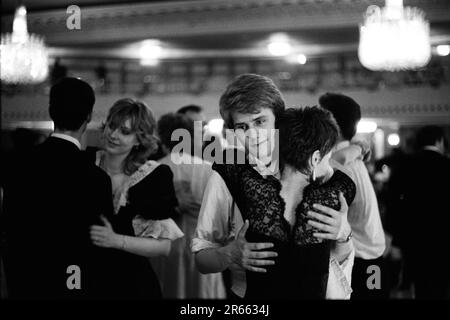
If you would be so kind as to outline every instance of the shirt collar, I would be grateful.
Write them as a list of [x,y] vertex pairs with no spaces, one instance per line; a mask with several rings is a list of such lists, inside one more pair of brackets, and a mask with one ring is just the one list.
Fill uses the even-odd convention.
[[278,161],[272,161],[268,166],[262,162],[262,161],[250,154],[248,156],[250,164],[252,165],[253,169],[257,171],[261,176],[273,176],[277,178],[279,178],[280,174],[279,169],[279,165]]
[[79,141],[75,138],[71,136],[65,134],[59,133],[53,133],[52,132],[51,137],[59,138],[70,142],[76,145],[79,150],[81,150],[81,145]]
[[428,146],[426,146],[422,149],[427,150],[434,151],[439,153],[442,154],[441,150],[438,147],[430,145]]
[[344,141],[342,141],[336,144],[335,149],[335,151],[338,151],[339,150],[347,147],[350,146],[350,141],[346,140]]

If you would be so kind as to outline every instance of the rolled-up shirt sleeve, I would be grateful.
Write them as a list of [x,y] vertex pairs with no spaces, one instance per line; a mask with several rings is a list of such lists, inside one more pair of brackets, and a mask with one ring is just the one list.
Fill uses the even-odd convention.
[[346,300],[350,299],[352,291],[351,287],[352,273],[355,255],[355,249],[352,243],[352,248],[350,253],[346,259],[341,263],[340,263],[334,258],[330,256],[329,273],[326,295],[326,299],[337,299]]
[[235,223],[230,215],[233,203],[231,195],[222,177],[214,170],[209,179],[203,198],[196,229],[191,245],[191,251],[195,253],[208,248],[217,248],[227,244],[234,236],[234,229],[233,224]]

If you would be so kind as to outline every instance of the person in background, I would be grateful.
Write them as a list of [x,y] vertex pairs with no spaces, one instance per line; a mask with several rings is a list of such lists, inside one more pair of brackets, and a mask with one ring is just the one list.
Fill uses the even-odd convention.
[[102,299],[116,297],[118,292],[114,283],[123,279],[121,270],[117,268],[115,257],[109,250],[95,246],[90,242],[89,229],[93,224],[101,223],[100,216],[108,217],[112,216],[111,182],[108,176],[85,157],[81,149],[80,141],[90,120],[95,101],[94,89],[85,81],[75,78],[62,78],[51,87],[49,102],[49,114],[54,123],[55,130],[45,142],[27,151],[9,163],[5,179],[4,200],[5,215],[1,225],[6,227],[5,271],[9,299],[43,300],[52,299]]
[[[176,113],[184,116],[190,121],[191,121],[194,132],[193,138],[200,139],[197,142],[199,146],[202,146],[202,150],[204,149],[205,145],[204,137],[205,133],[206,119],[203,108],[197,105],[192,104],[180,108]],[[202,158],[202,154],[197,154],[200,150],[191,149],[193,153],[198,157]]]
[[[194,104],[190,104],[182,107],[178,109],[176,113],[184,116],[192,122],[192,126],[197,130],[197,135],[193,136],[201,138],[201,141],[199,141],[199,145],[203,148],[195,153],[197,157],[203,158],[201,151],[204,149],[205,145],[203,137],[205,132],[206,118],[202,107]],[[160,139],[157,142],[157,147],[154,152],[150,154],[148,159],[158,161],[167,155],[167,149],[165,150]],[[196,127],[195,122],[199,122]]]
[[[208,129],[205,115],[202,107],[193,104],[182,107],[176,113],[184,115],[193,122],[194,126],[194,137],[202,138],[202,142],[198,142],[199,147],[201,144],[201,154],[200,150],[194,149],[195,156],[202,158],[204,160],[212,162],[216,155],[217,150],[218,155],[223,149],[225,143],[223,137],[219,134],[210,132]],[[204,154],[205,150],[209,146],[212,151],[211,154]]]
[[162,116],[158,122],[158,134],[163,146],[166,156],[158,162],[168,165],[173,172],[175,191],[178,201],[179,216],[174,220],[186,236],[173,242],[170,256],[151,260],[162,284],[163,296],[167,298],[186,299],[221,299],[226,297],[223,281],[220,273],[203,274],[199,273],[195,265],[194,255],[190,251],[190,243],[194,235],[200,208],[207,182],[212,172],[211,163],[205,161],[186,150],[172,150],[180,141],[172,141],[172,134],[177,130],[189,133],[188,138],[193,139],[193,124],[191,120],[182,114],[169,113]]
[[[16,161],[13,159],[23,159],[29,156],[30,152],[38,145],[44,142],[46,138],[45,134],[32,129],[17,127],[10,135],[10,139],[8,139],[2,134],[1,152],[7,163],[11,161]],[[7,292],[6,277],[4,269],[4,260],[3,253],[7,251],[6,242],[6,236],[4,228],[0,228],[0,298],[7,298]],[[3,218],[3,188],[4,178],[6,175],[4,171],[10,170],[9,165],[4,166],[6,167],[1,168],[0,179],[0,225],[5,225],[1,222]]]
[[[385,236],[380,216],[376,194],[366,167],[363,161],[356,157],[353,161],[346,162],[343,166],[336,161],[332,161],[334,167],[340,169],[348,174],[356,184],[356,194],[355,199],[349,207],[348,216],[348,220],[352,228],[353,234],[353,241],[355,248],[355,261],[352,276],[352,299],[368,299],[387,298],[388,291],[387,288],[382,288],[370,289],[367,285],[367,280],[370,274],[367,273],[368,267],[372,265],[379,266],[381,271],[383,271],[383,254],[385,250]],[[358,122],[361,118],[361,112],[359,104],[353,99],[342,94],[332,93],[327,93],[319,97],[319,105],[330,111],[336,120],[340,130],[339,141],[334,151],[338,151],[349,146],[351,141],[355,135]]]
[[91,240],[97,246],[112,249],[116,255],[116,259],[122,275],[120,279],[112,279],[116,288],[120,290],[122,299],[160,299],[162,296],[159,282],[147,258],[169,255],[171,242],[184,235],[171,218],[176,216],[177,201],[173,184],[173,174],[168,166],[148,159],[149,154],[153,152],[156,146],[156,139],[154,132],[156,124],[151,110],[142,102],[127,98],[116,101],[109,111],[103,128],[104,150],[95,152],[95,163],[108,174],[112,182],[112,196],[114,207],[114,214],[110,220],[103,219],[103,225],[98,225],[91,227]]
[[397,183],[402,189],[399,195],[399,207],[401,208],[395,217],[398,230],[394,234],[393,243],[401,248],[404,259],[404,272],[408,279],[413,284],[415,299],[450,299],[450,262],[447,257],[450,244],[447,234],[450,223],[450,216],[448,208],[448,189],[444,184],[450,180],[450,159],[445,156],[446,140],[443,128],[435,126],[421,127],[417,134],[416,139],[418,151],[412,155],[406,165],[398,170],[398,174],[391,179],[402,179],[401,183]]
[[177,113],[185,116],[192,121],[201,121],[203,125],[204,123],[205,125],[206,118],[202,107],[194,104],[190,104],[192,105],[188,105],[184,106],[177,110]]
[[396,232],[402,229],[402,225],[394,225],[401,222],[395,219],[403,208],[400,204],[400,199],[399,195],[403,192],[402,183],[407,180],[397,175],[399,170],[403,172],[402,168],[408,163],[410,155],[405,152],[402,147],[396,147],[391,149],[390,153],[384,157],[375,161],[374,165],[375,173],[372,180],[377,195],[381,218],[384,228],[386,240],[386,249],[384,255],[385,265],[389,273],[388,281],[390,292],[390,298],[395,299],[412,298],[411,283],[408,279],[408,275],[404,273],[404,263],[400,248],[393,243],[393,239],[396,238]]

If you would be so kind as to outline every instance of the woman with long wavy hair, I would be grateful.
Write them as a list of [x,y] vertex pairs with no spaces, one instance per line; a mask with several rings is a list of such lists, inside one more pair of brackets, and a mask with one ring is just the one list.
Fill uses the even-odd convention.
[[149,257],[166,256],[170,253],[171,241],[184,235],[171,218],[176,214],[177,201],[174,190],[173,181],[173,174],[168,166],[147,159],[156,149],[156,139],[153,134],[155,129],[155,121],[151,110],[142,102],[127,98],[116,101],[110,110],[103,128],[104,149],[96,152],[96,164],[104,170],[111,178],[113,190],[114,216],[112,221],[103,220],[104,226],[92,226],[91,231],[91,239],[95,245],[116,250],[118,263],[125,276],[118,279],[116,284],[123,294],[118,298],[141,299],[161,299],[161,291],[159,282],[148,260]]

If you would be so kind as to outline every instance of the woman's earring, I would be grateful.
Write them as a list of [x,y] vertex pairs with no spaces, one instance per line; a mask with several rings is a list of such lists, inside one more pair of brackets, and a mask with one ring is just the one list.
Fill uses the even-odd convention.
[[312,181],[315,181],[316,179],[316,175],[315,168],[313,168],[312,177]]

